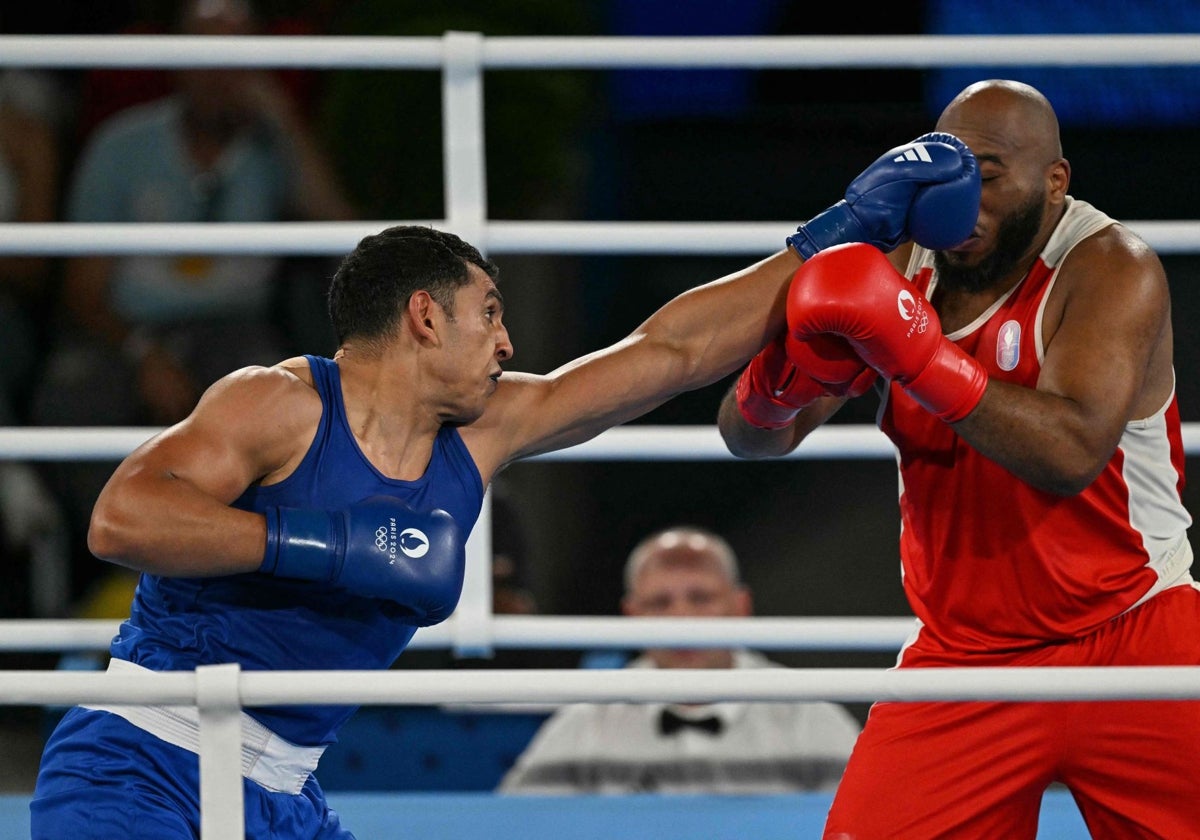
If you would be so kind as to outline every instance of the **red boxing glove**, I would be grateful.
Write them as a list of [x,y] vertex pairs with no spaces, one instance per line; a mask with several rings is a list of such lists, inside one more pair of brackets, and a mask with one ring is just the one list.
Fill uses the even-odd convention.
[[822,388],[823,395],[850,398],[860,396],[869,389],[877,377],[877,372],[863,361],[845,339],[830,334],[818,335],[806,340],[800,340],[788,333],[785,338],[785,349],[789,360]]
[[860,357],[883,376],[899,383],[921,406],[945,422],[954,423],[966,417],[981,400],[987,384],[987,375],[981,364],[942,334],[940,321],[932,306],[888,261],[880,250],[865,244],[848,244],[826,249],[807,261],[795,274],[789,290],[787,313],[790,333],[801,341],[827,332],[843,337]]
[[748,423],[759,428],[774,430],[784,428],[793,421],[801,409],[822,396],[858,396],[868,388],[875,377],[875,372],[857,357],[846,342],[832,336],[816,336],[813,341],[799,341],[786,334],[775,339],[752,359],[737,382],[736,399],[739,410]]

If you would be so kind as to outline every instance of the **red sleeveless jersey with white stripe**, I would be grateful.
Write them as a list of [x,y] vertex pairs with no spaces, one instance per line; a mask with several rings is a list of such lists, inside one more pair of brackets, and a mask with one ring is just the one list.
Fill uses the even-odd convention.
[[[1185,465],[1175,393],[1156,414],[1127,424],[1114,454],[1097,479],[1080,494],[1065,498],[1032,487],[983,456],[891,382],[879,414],[879,425],[897,447],[900,476],[902,580],[909,603],[922,624],[921,635],[954,650],[1012,649],[1085,634],[1167,587],[1190,581],[1191,550],[1185,533],[1192,521],[1181,500]],[[982,363],[990,377],[1035,388],[1042,363],[1042,311],[1064,259],[1079,241],[1116,222],[1084,202],[1068,199],[1067,211],[1041,255],[1022,282],[970,324],[947,337]],[[909,264],[908,276],[929,297],[937,281],[931,252],[917,247]]]

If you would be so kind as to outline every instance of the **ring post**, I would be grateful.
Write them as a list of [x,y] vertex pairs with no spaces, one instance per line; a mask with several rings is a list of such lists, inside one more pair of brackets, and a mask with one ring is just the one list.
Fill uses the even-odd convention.
[[200,666],[196,668],[196,697],[199,715],[201,840],[243,840],[245,832],[242,762],[241,708],[239,687],[240,669],[238,663]]

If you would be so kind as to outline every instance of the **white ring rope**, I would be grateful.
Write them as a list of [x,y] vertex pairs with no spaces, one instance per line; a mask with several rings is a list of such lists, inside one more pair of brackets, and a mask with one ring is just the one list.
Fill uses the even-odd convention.
[[[626,702],[684,702],[833,700],[841,702],[991,700],[1016,701],[1083,701],[1149,699],[1192,699],[1200,695],[1200,667],[1086,667],[875,669],[838,668],[690,669],[533,669],[472,671],[431,669],[375,671],[241,671],[238,694],[242,706],[317,704],[420,704]],[[89,703],[196,705],[197,672],[230,666],[202,666],[195,671],[130,674],[91,672],[0,671],[0,705],[31,705]]]
[[[586,443],[532,457],[530,461],[664,460],[734,460],[722,441],[715,426],[624,426],[608,430]],[[155,427],[0,427],[0,460],[54,461],[119,460],[162,429]],[[890,441],[873,425],[832,425],[816,430],[789,458],[797,459],[854,458],[890,458],[894,456]],[[1190,429],[1188,439],[1200,444],[1200,427]]]
[[[1030,65],[1104,67],[1187,65],[1200,63],[1200,35],[1189,34],[1101,35],[878,36],[678,37],[484,37],[481,66],[493,69],[715,68],[911,67]],[[104,36],[0,36],[0,65],[51,68],[301,67],[311,69],[440,69],[445,59],[444,38],[397,36],[245,36],[235,37],[158,35]]]
[[[360,239],[398,221],[383,220],[368,222],[188,223],[0,223],[0,254],[53,256],[157,254],[220,254],[341,256],[353,249]],[[478,233],[468,240],[487,253],[567,255],[598,254],[681,255],[767,255],[783,248],[783,238],[794,229],[797,221],[759,222],[512,222],[479,220],[470,227]],[[1141,220],[1122,223],[1162,254],[1200,252],[1200,220]],[[451,220],[412,220],[405,223],[436,227],[469,237],[468,231]]]
[[[729,453],[716,427],[709,425],[664,426],[630,425],[610,429],[583,444],[527,458],[531,462],[573,462],[638,460],[661,461],[706,461],[739,460]],[[162,429],[155,427],[0,427],[0,460],[57,461],[119,460]],[[772,460],[887,459],[896,456],[892,444],[877,427],[864,424],[834,424],[818,428],[793,452]],[[1184,423],[1181,428],[1184,451],[1188,454],[1200,454],[1200,423]]]
[[[751,647],[763,650],[856,651],[897,652],[915,628],[913,617],[770,617],[702,619],[571,616],[520,616],[496,615],[487,620],[488,639],[494,648],[517,649],[635,649],[653,646],[675,646],[696,648]],[[0,621],[0,651],[63,651],[106,650],[119,629],[118,620],[13,619]],[[463,619],[457,612],[447,622],[418,630],[408,649],[450,649],[459,637],[455,624]]]

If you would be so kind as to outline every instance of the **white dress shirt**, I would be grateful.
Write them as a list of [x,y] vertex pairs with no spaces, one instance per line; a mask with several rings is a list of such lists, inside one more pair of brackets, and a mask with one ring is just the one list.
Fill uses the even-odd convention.
[[[827,702],[728,702],[697,706],[669,706],[659,703],[570,704],[562,707],[547,720],[497,789],[503,793],[548,794],[627,794],[639,792],[717,794],[761,794],[835,789],[861,727],[855,717],[841,705]],[[666,735],[660,722],[665,709],[687,719],[717,718],[718,723],[699,728],[683,726]],[[782,667],[756,652],[736,651],[734,668]],[[644,655],[627,667],[655,667]]]

